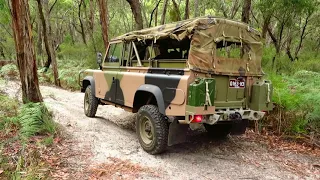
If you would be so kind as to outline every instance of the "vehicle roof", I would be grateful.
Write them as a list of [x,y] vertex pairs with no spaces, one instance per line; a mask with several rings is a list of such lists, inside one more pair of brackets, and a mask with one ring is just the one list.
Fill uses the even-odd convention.
[[[261,64],[263,45],[261,36],[259,32],[248,25],[244,23],[232,20],[222,18],[207,16],[209,17],[200,17],[154,27],[130,32],[115,38],[110,42],[133,41],[133,42],[140,41],[151,40],[155,42],[158,40],[169,38],[181,41],[187,38],[191,40],[187,63],[190,69],[199,69],[218,74],[238,74],[239,76],[243,76],[243,72],[248,75],[261,75],[262,73]],[[219,48],[232,44],[233,42],[241,46],[245,51],[242,57],[236,58],[220,57],[216,55]]]
[[261,41],[261,37],[260,32],[254,29],[247,24],[241,22],[223,18],[210,16],[200,17],[176,22],[157,26],[155,27],[147,28],[140,30],[129,32],[113,39],[110,41],[135,41],[156,39],[160,39],[169,37],[173,39],[181,40],[193,33],[195,29],[203,30],[208,29],[213,27],[222,29],[226,29],[243,30],[247,30],[250,34],[250,36],[254,36],[257,41]]

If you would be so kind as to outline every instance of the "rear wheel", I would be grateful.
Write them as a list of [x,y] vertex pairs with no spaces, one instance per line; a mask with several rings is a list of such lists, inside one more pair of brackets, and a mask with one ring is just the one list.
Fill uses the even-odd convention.
[[164,115],[161,114],[158,109],[157,106],[153,105],[145,105],[140,108],[137,115],[136,130],[140,144],[143,149],[150,154],[157,154],[161,153],[166,150],[167,146],[168,138],[168,125]]
[[204,124],[205,128],[210,136],[214,137],[215,138],[224,138],[228,135],[229,135],[232,129],[232,124],[230,123],[227,123],[223,124],[213,124],[215,125]]
[[96,113],[99,102],[99,99],[95,97],[95,96],[92,91],[91,85],[90,85],[88,86],[87,87],[85,92],[84,101],[84,111],[86,116],[90,117],[94,117]]

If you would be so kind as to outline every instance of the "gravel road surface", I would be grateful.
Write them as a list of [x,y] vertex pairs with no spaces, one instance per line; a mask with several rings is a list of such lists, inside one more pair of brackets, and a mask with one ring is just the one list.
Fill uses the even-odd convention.
[[[69,163],[80,171],[84,171],[86,167],[108,162],[108,158],[118,158],[122,160],[126,160],[144,167],[152,169],[155,172],[151,174],[146,173],[134,178],[139,179],[253,179],[320,179],[319,167],[314,164],[320,164],[320,157],[313,156],[294,152],[295,151],[277,150],[271,149],[267,145],[250,140],[246,135],[240,136],[231,136],[224,140],[215,140],[211,139],[204,133],[195,133],[188,140],[188,142],[170,147],[166,153],[159,155],[150,155],[143,151],[139,144],[134,129],[135,116],[121,109],[110,106],[99,106],[96,118],[89,118],[84,115],[83,108],[83,93],[69,91],[53,87],[45,86],[41,86],[41,90],[44,100],[50,111],[53,112],[54,120],[59,123],[69,137],[71,141],[78,142],[72,147],[74,151],[91,154],[87,156],[72,157]],[[1,90],[13,96],[19,96],[19,86],[17,82],[8,82],[7,85],[0,85]],[[118,172],[117,176],[122,176]]]

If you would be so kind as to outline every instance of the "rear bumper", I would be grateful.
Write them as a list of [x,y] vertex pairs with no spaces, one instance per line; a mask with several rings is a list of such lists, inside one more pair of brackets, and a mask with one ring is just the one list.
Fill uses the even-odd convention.
[[[191,124],[195,115],[202,115],[203,119],[202,119],[201,123],[212,124],[210,125],[214,124],[219,121],[226,121],[247,120],[253,120],[255,121],[260,120],[264,117],[265,113],[266,112],[252,110],[250,109],[241,109],[243,108],[237,109],[233,109],[215,110],[213,106],[212,107],[208,107],[205,111],[197,107],[198,108],[187,108],[186,114],[185,116],[185,120],[179,120],[180,123],[187,124]],[[200,108],[204,109],[203,107]],[[193,110],[195,111],[190,111]]]

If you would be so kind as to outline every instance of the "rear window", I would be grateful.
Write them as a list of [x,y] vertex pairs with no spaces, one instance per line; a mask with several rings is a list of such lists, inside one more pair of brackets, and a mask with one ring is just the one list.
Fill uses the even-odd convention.
[[232,58],[238,59],[242,59],[244,55],[244,54],[248,52],[248,46],[244,43],[234,42],[222,41],[218,43],[217,42],[216,55],[217,57]]

